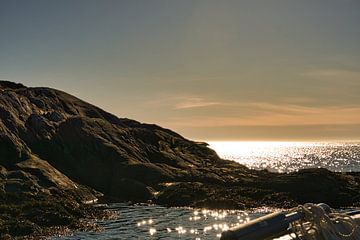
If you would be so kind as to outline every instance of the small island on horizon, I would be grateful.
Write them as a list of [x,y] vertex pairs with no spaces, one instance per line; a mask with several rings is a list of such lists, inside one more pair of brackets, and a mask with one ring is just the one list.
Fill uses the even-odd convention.
[[0,230],[3,239],[36,237],[53,234],[66,229],[86,229],[91,227],[83,223],[80,219],[95,218],[107,214],[90,204],[97,202],[114,202],[151,203],[166,206],[181,206],[223,209],[246,209],[265,206],[289,208],[308,202],[324,202],[335,208],[360,206],[360,173],[338,173],[323,169],[306,169],[290,173],[275,173],[264,170],[252,170],[233,161],[222,159],[203,142],[192,141],[171,130],[152,124],[145,124],[134,120],[118,117],[62,91],[44,87],[27,87],[19,83],[0,81]]

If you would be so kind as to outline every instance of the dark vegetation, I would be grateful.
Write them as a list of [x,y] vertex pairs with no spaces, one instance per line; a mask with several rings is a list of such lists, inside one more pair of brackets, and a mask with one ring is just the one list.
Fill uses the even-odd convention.
[[250,170],[237,163],[220,159],[215,152],[207,147],[206,143],[193,142],[170,130],[149,124],[143,124],[133,120],[117,117],[66,93],[48,88],[28,88],[20,84],[0,81],[0,226],[1,238],[24,237],[46,235],[69,228],[75,229],[85,227],[81,219],[98,215],[99,211],[83,203],[100,198],[110,201],[150,202],[171,206],[188,206],[218,208],[244,208],[264,206],[290,207],[307,202],[325,202],[335,207],[360,205],[360,175],[356,173],[335,173],[322,169],[303,170],[296,173],[282,174]]

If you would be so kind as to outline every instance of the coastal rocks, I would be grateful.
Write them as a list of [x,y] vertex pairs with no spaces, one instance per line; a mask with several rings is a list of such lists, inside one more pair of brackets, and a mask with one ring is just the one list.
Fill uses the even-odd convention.
[[23,160],[29,157],[30,156],[29,151],[29,150],[21,139],[20,139],[14,134],[4,125],[2,121],[0,121],[0,164],[4,165],[6,167],[10,167],[14,164]]
[[239,209],[269,206],[280,208],[289,208],[309,202],[323,202],[328,204],[335,208],[350,206],[360,206],[360,197],[359,193],[360,187],[360,174],[356,173],[348,174],[331,172],[325,169],[306,169],[298,172],[286,174],[274,173],[263,171],[250,171],[245,179],[241,176],[243,174],[229,170],[227,174],[233,176],[238,181],[229,181],[225,183],[193,182],[175,182],[162,184],[156,189],[160,190],[153,201],[159,204],[171,206],[187,206],[213,208],[235,208]]
[[359,204],[359,202],[354,202],[353,197],[357,195],[359,191],[359,186],[360,182],[358,177],[343,173],[338,173],[332,172],[326,169],[305,169],[298,172],[285,175],[279,175],[278,178],[271,183],[272,187],[275,191],[279,191],[288,192],[293,199],[300,203],[307,202],[324,202],[333,207],[338,207],[349,206],[353,204]]
[[36,114],[31,114],[28,118],[25,123],[25,125],[28,129],[34,133],[35,137],[40,138],[46,139],[50,139],[51,138],[52,128],[47,122],[45,118],[40,115]]
[[57,233],[59,230],[64,231],[69,228],[81,228],[81,222],[78,220],[91,216],[92,218],[97,211],[89,206],[83,205],[79,205],[70,193],[62,192],[56,192],[55,188],[51,193],[41,191],[37,193],[33,191],[29,192],[24,188],[22,192],[11,192],[1,193],[0,210],[0,239],[5,239],[10,236],[10,239],[18,238],[19,239],[27,239],[31,236],[37,239],[45,235]]
[[89,206],[82,205],[80,202],[96,198],[91,190],[84,187],[78,187],[69,179],[58,172],[45,162],[35,159],[33,160],[27,160],[32,163],[23,163],[15,170],[8,170],[4,167],[0,165],[0,239],[26,238],[30,235],[36,238],[43,235],[57,232],[60,227],[66,228],[71,227],[76,228],[81,227],[80,218],[84,218],[94,214],[95,210]]
[[47,162],[43,160],[35,158],[26,160],[16,164],[16,167],[31,174],[33,176],[37,178],[40,185],[46,187],[54,187],[64,189],[77,189],[77,185],[66,176],[53,167]]
[[0,232],[12,237],[29,234],[33,235],[46,234],[49,229],[61,226],[77,226],[80,218],[91,215],[95,211],[82,203],[95,201],[99,196],[116,201],[150,202],[170,206],[187,206],[217,208],[235,208],[240,209],[264,206],[291,207],[307,202],[325,201],[335,207],[359,205],[360,177],[357,173],[334,173],[323,169],[305,170],[296,173],[282,174],[251,170],[235,162],[220,159],[215,152],[204,143],[191,141],[170,130],[151,124],[145,124],[126,118],[119,118],[99,108],[61,91],[48,88],[28,88],[20,84],[0,81]]
[[115,196],[119,200],[126,201],[130,201],[145,202],[152,197],[152,193],[150,189],[144,184],[138,181],[132,179],[122,178],[121,179],[117,179],[113,181],[110,187],[109,194],[111,196]]
[[247,209],[265,206],[280,207],[289,207],[296,206],[298,203],[294,201],[289,197],[284,197],[278,198],[279,195],[268,189],[262,189],[232,185],[227,185],[187,182],[178,182],[176,183],[168,184],[166,188],[162,189],[157,195],[155,202],[162,205],[173,206],[189,206],[203,208],[230,209]]
[[45,115],[48,120],[49,118],[49,121],[55,122],[57,123],[63,121],[61,120],[65,120],[65,116],[59,112],[55,111],[52,111],[50,112]]
[[1,80],[0,83],[0,88],[1,90],[12,89],[18,89],[25,88],[25,86],[24,85],[19,83],[15,83],[10,81]]

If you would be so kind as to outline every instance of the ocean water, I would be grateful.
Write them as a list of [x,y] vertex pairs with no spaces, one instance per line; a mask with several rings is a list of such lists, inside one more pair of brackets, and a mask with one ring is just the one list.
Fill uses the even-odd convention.
[[[117,212],[117,217],[111,220],[99,221],[98,225],[103,229],[99,232],[76,232],[67,236],[54,237],[53,240],[68,239],[66,240],[85,239],[182,239],[203,240],[218,239],[222,231],[280,209],[250,209],[246,211],[194,209],[186,208],[169,208],[153,205],[130,205],[122,203],[108,205],[107,209]],[[211,148],[215,149],[222,158],[234,160],[253,169],[267,169],[271,171],[283,172],[296,171],[303,168],[324,167],[334,171],[360,171],[360,142],[290,142],[209,142]],[[291,239],[288,235],[281,240]]]
[[266,169],[277,172],[288,172],[295,171],[306,168],[326,168],[332,171],[343,172],[360,171],[360,142],[352,142],[209,142],[211,148],[215,150],[220,157],[236,161],[253,169]]

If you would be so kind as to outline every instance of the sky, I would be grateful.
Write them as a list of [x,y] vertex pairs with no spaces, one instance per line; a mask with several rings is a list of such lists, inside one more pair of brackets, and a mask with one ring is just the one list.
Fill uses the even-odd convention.
[[360,139],[360,0],[304,0],[300,1],[284,0],[194,0],[63,0],[59,1],[37,0],[0,0],[0,79],[20,82],[28,86],[45,86],[63,90],[117,115],[159,125],[176,131],[186,137],[196,140],[335,140]]

